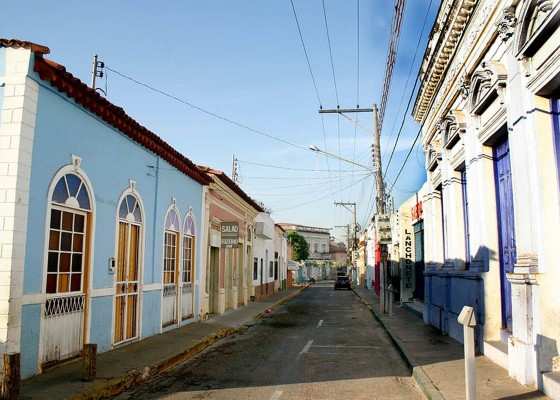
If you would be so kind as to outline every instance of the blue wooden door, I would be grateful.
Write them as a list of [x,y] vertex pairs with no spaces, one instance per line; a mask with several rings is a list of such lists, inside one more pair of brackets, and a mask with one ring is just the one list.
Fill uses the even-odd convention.
[[516,254],[513,197],[511,179],[511,175],[510,154],[507,136],[494,147],[495,178],[499,240],[499,250],[501,282],[502,320],[503,327],[511,331],[512,325],[511,290],[511,285],[507,279],[506,274],[512,272],[516,261]]

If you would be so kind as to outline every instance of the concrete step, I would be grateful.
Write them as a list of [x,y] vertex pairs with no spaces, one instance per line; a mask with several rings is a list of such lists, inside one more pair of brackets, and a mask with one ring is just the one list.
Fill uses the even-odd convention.
[[484,347],[483,351],[484,355],[498,365],[507,370],[508,368],[508,344],[500,340],[496,341],[484,341]]

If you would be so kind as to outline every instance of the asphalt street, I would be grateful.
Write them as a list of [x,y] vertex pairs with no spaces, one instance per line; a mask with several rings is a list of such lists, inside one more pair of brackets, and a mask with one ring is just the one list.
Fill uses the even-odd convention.
[[373,318],[370,312],[351,291],[333,290],[333,284],[329,282],[314,285],[243,332],[218,343],[195,358],[119,396],[118,399],[214,399],[226,400],[365,399],[423,399],[406,367],[380,325]]

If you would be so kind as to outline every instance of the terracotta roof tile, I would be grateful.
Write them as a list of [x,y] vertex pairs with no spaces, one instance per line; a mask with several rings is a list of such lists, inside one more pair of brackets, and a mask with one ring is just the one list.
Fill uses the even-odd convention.
[[38,44],[32,42],[19,40],[15,39],[10,39],[0,38],[0,47],[15,48],[25,48],[30,50],[37,54],[49,54],[50,50],[48,47]]
[[264,212],[264,208],[260,205],[253,199],[238,185],[222,171],[207,166],[203,166],[199,165],[198,168],[206,173],[210,176],[216,177],[219,179],[227,186],[255,209],[260,212]]
[[42,55],[50,53],[49,48],[34,43],[13,39],[0,39],[0,47],[25,48],[31,49],[35,54],[34,71],[38,73],[41,79],[49,83],[61,92],[72,98],[78,103],[121,132],[147,149],[160,156],[180,171],[203,185],[209,184],[212,180],[204,173],[190,160],[158,136],[127,115],[124,109],[113,104],[91,88],[67,71],[65,67],[53,61],[44,59]]

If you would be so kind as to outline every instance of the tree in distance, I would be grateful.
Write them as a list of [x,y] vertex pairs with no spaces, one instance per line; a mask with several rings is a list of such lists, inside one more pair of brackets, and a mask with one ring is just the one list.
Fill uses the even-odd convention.
[[303,236],[294,231],[290,231],[287,236],[288,243],[292,246],[294,260],[297,261],[306,260],[309,256],[309,245]]

